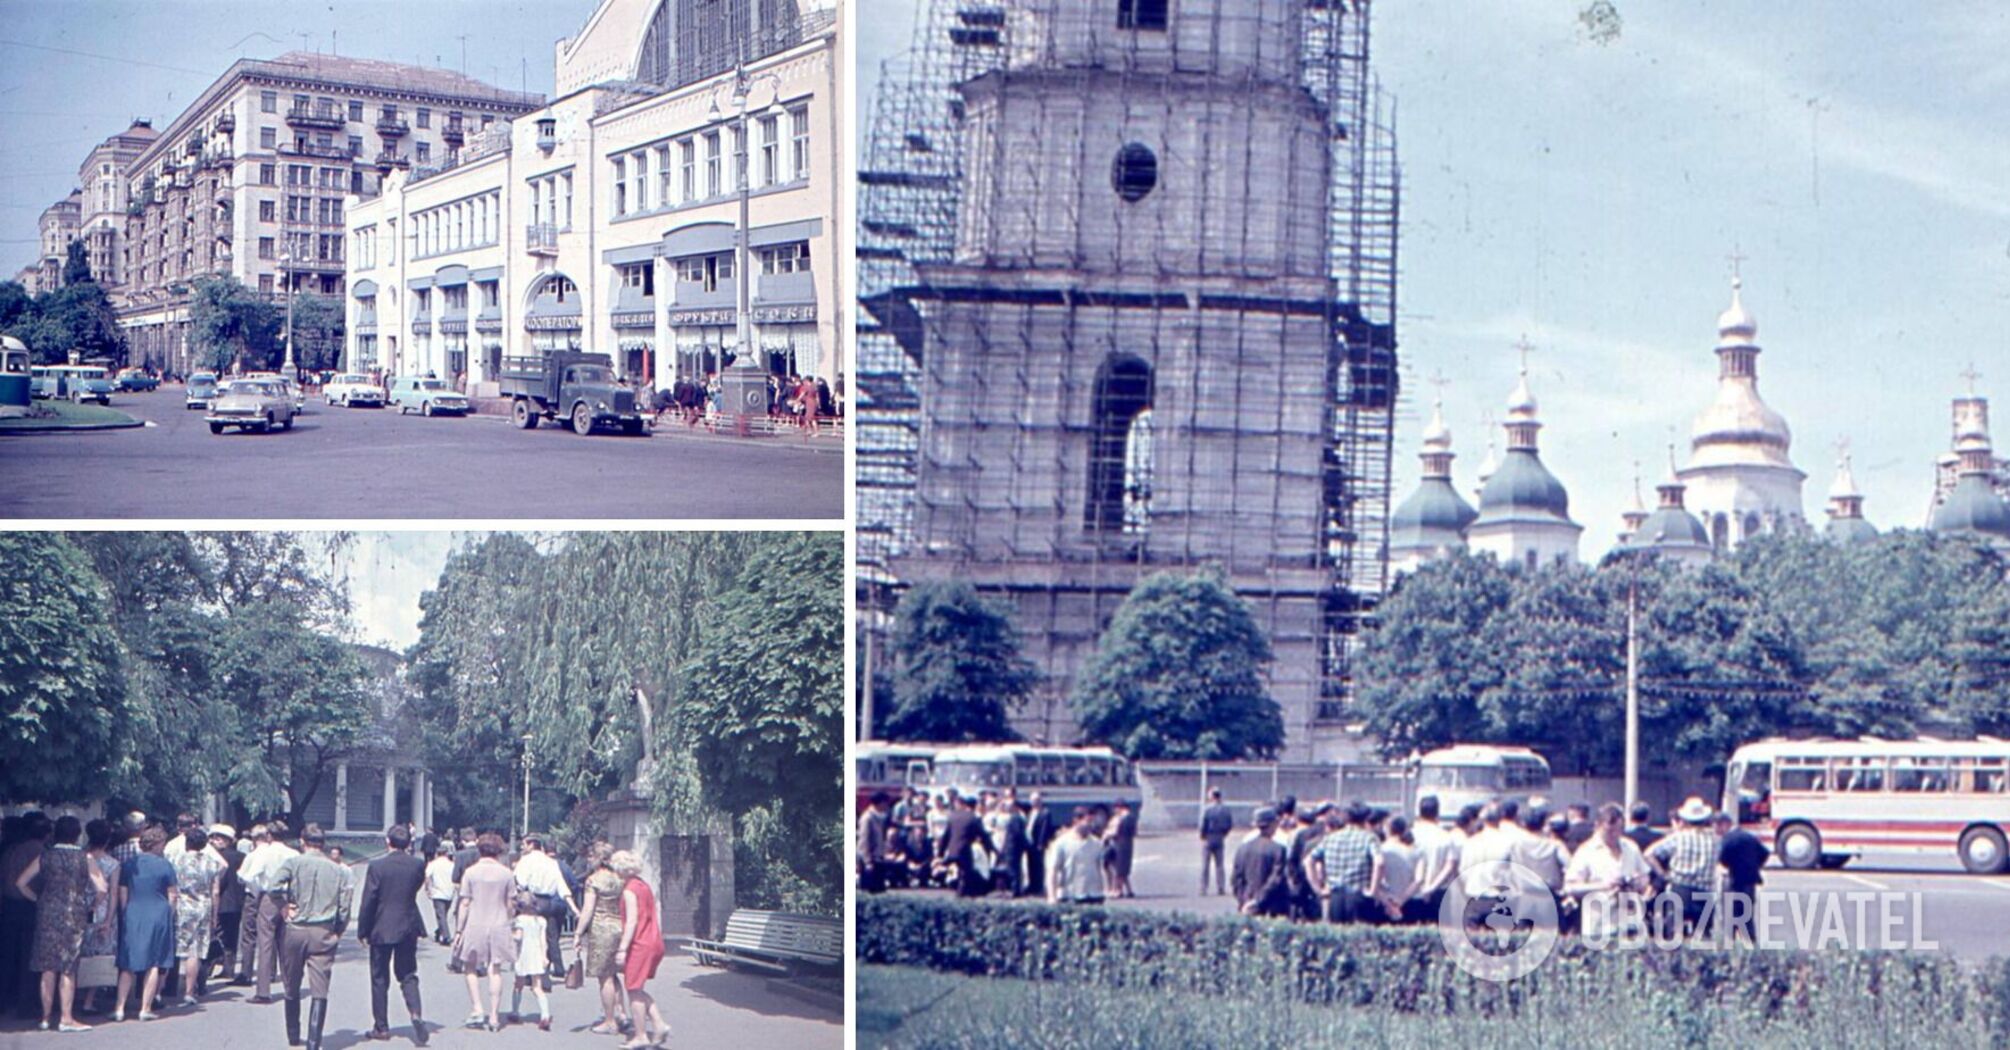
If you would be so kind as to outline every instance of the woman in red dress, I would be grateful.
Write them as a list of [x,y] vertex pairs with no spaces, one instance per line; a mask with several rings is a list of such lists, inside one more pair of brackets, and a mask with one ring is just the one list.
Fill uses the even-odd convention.
[[669,1027],[653,997],[645,990],[647,982],[653,979],[664,954],[653,891],[639,876],[641,866],[635,854],[626,850],[616,852],[609,860],[609,867],[624,880],[622,896],[622,934],[616,960],[622,971],[634,1028],[633,1037],[624,1047],[633,1050],[667,1045]]

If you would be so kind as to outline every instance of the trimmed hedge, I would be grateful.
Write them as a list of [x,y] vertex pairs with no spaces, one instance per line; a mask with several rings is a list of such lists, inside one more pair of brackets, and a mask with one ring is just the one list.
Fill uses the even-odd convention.
[[858,901],[856,955],[861,963],[919,967],[954,973],[1243,1000],[1374,1007],[1393,1011],[1488,1015],[1553,1014],[1561,1004],[1623,993],[1631,1002],[1678,1021],[1688,1011],[1728,1009],[1757,1021],[1808,1014],[1835,1002],[1859,997],[1911,1011],[1925,1010],[1957,1029],[1994,1030],[2000,1040],[2010,1032],[2010,962],[1995,959],[1976,974],[1945,955],[1920,953],[1661,950],[1598,951],[1565,937],[1547,962],[1517,982],[1478,981],[1459,970],[1438,939],[1436,927],[1345,927],[1232,917],[1206,918],[1124,909],[875,896]]

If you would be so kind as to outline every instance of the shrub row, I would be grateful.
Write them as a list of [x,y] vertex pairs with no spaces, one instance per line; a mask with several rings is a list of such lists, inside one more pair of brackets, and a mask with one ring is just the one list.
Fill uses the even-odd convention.
[[1995,959],[1976,974],[1946,956],[1921,953],[1658,950],[1598,951],[1566,937],[1544,965],[1520,980],[1504,984],[1474,979],[1459,970],[1432,928],[1343,927],[1230,917],[1206,918],[1131,910],[876,896],[859,900],[856,952],[861,963],[921,967],[953,973],[1247,1000],[1362,1006],[1405,1012],[1494,1015],[1533,1012],[1554,1016],[1557,1003],[1609,997],[1617,991],[1672,1018],[1705,1007],[1763,1021],[1858,997],[1930,1012],[1956,1026],[2010,1035],[2010,963]]

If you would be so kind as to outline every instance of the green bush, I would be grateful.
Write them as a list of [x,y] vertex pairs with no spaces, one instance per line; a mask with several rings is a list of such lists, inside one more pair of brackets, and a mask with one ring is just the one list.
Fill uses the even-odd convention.
[[1622,995],[1628,1010],[1679,1030],[1707,1014],[1737,1016],[1755,1023],[1815,1016],[1843,1001],[1865,1009],[1956,1031],[2010,1033],[2010,967],[1998,962],[1972,974],[1948,956],[1921,953],[1662,950],[1597,951],[1567,937],[1543,966],[1516,982],[1480,981],[1461,972],[1439,942],[1436,928],[1341,927],[1239,918],[1201,918],[1143,911],[880,897],[859,901],[856,950],[860,963],[926,968],[971,976],[1006,977],[1093,987],[1271,1003],[1355,1006],[1409,1014],[1557,1016],[1559,1006]]

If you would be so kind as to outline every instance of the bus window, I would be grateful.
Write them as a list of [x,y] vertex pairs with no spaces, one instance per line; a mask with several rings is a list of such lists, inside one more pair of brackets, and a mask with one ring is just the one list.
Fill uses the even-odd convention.
[[1040,784],[1040,762],[1038,758],[1029,756],[1017,758],[1013,767],[1014,784],[1021,786],[1032,786]]
[[1821,791],[1826,789],[1826,770],[1820,759],[1781,759],[1777,790],[1790,792],[1803,791]]
[[1949,760],[1944,758],[1896,759],[1891,772],[1892,791],[1913,793],[1942,792],[1949,790],[1952,779]]
[[1838,790],[1853,792],[1880,792],[1885,789],[1886,777],[1885,761],[1879,758],[1858,758],[1853,760],[1844,758],[1835,760],[1836,785]]

